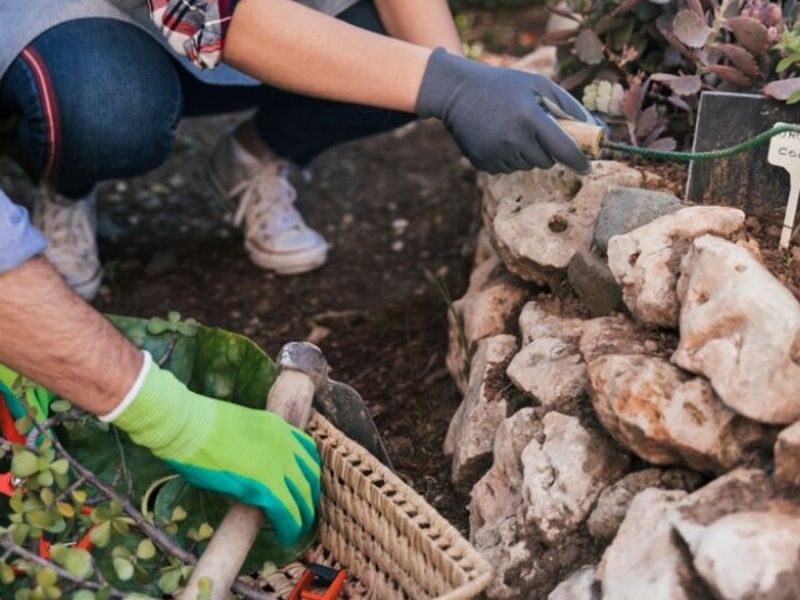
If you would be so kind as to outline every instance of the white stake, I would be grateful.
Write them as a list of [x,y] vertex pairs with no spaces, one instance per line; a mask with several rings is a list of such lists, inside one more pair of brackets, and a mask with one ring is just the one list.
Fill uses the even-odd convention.
[[[790,179],[790,189],[787,201],[787,206],[779,245],[781,249],[787,250],[790,244],[797,210],[798,199],[800,198],[800,133],[792,131],[787,131],[771,138],[768,155],[768,162],[773,165],[782,167],[788,172]],[[776,123],[775,126],[785,125],[785,123]]]

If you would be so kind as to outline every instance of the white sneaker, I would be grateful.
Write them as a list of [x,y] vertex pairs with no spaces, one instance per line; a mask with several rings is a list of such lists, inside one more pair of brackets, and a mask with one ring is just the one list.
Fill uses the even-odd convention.
[[71,288],[87,301],[93,300],[102,281],[103,271],[99,258],[96,236],[96,200],[94,191],[82,199],[72,200],[63,197],[43,185],[38,191],[33,206],[33,224],[43,232],[47,240],[45,255]]
[[327,261],[328,245],[320,234],[308,226],[294,204],[297,196],[295,189],[288,179],[288,163],[272,158],[260,159],[247,152],[235,139],[230,131],[222,137],[212,155],[209,173],[211,183],[220,197],[235,208],[234,225],[244,227],[245,245],[253,262],[259,267],[287,275],[308,272],[321,266]]

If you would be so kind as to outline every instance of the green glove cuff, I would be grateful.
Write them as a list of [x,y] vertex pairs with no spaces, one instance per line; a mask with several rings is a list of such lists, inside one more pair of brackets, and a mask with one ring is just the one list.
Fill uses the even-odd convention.
[[218,402],[192,392],[171,373],[158,367],[148,352],[144,351],[142,368],[132,388],[115,410],[100,419],[112,423],[129,434],[134,442],[150,449],[159,457],[180,461],[193,455],[205,442],[208,437],[217,412]]

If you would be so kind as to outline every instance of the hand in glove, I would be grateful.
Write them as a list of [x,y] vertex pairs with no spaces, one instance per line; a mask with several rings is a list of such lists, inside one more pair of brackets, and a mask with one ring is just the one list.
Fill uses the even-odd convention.
[[312,439],[273,413],[247,408],[194,393],[170,373],[153,364],[149,354],[145,353],[145,364],[133,389],[118,407],[103,419],[128,432],[134,442],[148,448],[193,485],[233,496],[241,502],[261,508],[274,527],[278,542],[290,546],[313,526],[320,495],[320,458]]
[[582,175],[590,171],[590,162],[573,141],[558,125],[542,105],[542,97],[553,103],[565,113],[581,121],[593,122],[590,113],[567,92],[545,77],[516,70],[485,65],[451,54],[440,48],[432,53],[422,83],[417,102],[417,113],[421,118],[433,117],[442,120],[465,154],[476,168],[493,173],[507,173],[535,168],[551,168],[557,160]]

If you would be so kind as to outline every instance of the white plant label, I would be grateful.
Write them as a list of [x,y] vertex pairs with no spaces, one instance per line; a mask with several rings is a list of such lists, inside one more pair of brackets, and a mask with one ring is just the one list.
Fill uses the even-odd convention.
[[[788,250],[794,225],[800,191],[800,132],[786,131],[771,138],[768,155],[768,163],[784,168],[789,174],[790,180],[790,189],[787,201],[787,207],[780,239],[780,247]],[[775,126],[787,125],[785,123],[776,123]]]

